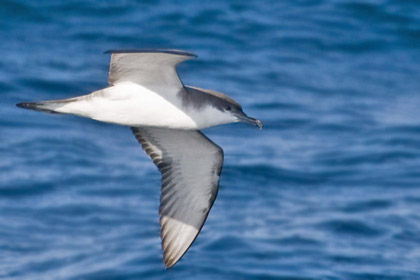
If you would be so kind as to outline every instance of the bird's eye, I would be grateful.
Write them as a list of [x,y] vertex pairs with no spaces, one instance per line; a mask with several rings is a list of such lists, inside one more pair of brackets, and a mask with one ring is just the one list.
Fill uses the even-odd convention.
[[231,111],[231,107],[229,106],[228,105],[225,109],[225,110],[230,111]]

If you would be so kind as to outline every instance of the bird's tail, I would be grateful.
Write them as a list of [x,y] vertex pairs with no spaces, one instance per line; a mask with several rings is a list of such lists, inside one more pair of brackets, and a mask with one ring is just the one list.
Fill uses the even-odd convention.
[[55,100],[48,101],[32,102],[24,102],[16,104],[16,106],[21,108],[44,112],[48,113],[57,114],[62,113],[57,111],[56,110],[66,104],[76,101],[76,99],[74,98],[69,98],[71,99]]

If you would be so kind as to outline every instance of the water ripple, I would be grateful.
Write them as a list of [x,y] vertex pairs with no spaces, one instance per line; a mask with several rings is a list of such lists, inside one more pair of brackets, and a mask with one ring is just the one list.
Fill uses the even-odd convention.
[[[420,194],[419,109],[420,7],[417,1],[318,1],[215,1],[211,2],[129,1],[54,2],[48,1],[6,0],[2,2],[0,35],[6,40],[0,46],[3,56],[0,62],[0,128],[0,279],[189,279],[194,278],[217,279],[419,279]],[[198,54],[200,59],[180,65],[179,71],[184,83],[225,92],[241,103],[248,115],[259,118],[265,123],[262,132],[240,123],[209,129],[204,132],[225,150],[225,159],[218,198],[199,237],[190,250],[173,269],[165,271],[161,259],[158,218],[160,179],[157,170],[141,150],[128,128],[108,125],[76,117],[47,115],[18,109],[14,104],[24,101],[56,99],[84,94],[107,86],[109,56],[101,54],[108,49],[149,47],[184,49]]]

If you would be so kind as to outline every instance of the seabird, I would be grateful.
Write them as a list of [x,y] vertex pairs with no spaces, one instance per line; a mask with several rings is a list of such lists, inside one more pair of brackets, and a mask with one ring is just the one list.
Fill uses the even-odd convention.
[[164,263],[166,268],[172,267],[187,251],[198,235],[217,196],[220,174],[223,162],[223,150],[199,131],[207,127],[236,122],[246,122],[262,128],[262,123],[258,120],[247,116],[243,111],[241,105],[226,95],[216,91],[183,85],[176,70],[177,64],[198,56],[181,50],[166,50],[144,49],[141,50],[113,50],[105,52],[111,54],[111,58],[108,81],[109,87],[81,96],[67,99],[36,102],[26,102],[17,104],[18,107],[51,113],[71,114],[96,120],[130,127],[134,135],[146,153],[161,172],[161,191],[159,212]]

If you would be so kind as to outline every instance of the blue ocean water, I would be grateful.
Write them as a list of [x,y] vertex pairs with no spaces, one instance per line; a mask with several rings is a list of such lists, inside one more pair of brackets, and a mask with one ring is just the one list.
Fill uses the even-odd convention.
[[[0,93],[0,279],[331,279],[420,279],[420,3],[414,0],[244,1],[129,1],[53,1],[3,0],[0,4]],[[184,83],[227,93],[241,103],[248,115],[261,119],[265,125],[262,131],[243,124],[233,124],[209,129],[204,132],[225,150],[225,159],[218,198],[200,235],[185,257],[172,269],[165,271],[162,263],[158,218],[160,176],[152,162],[147,158],[128,129],[71,116],[49,115],[15,108],[17,102],[66,98],[88,93],[107,86],[109,56],[101,54],[110,48],[180,48],[197,54],[199,59],[180,65],[179,71]]]

